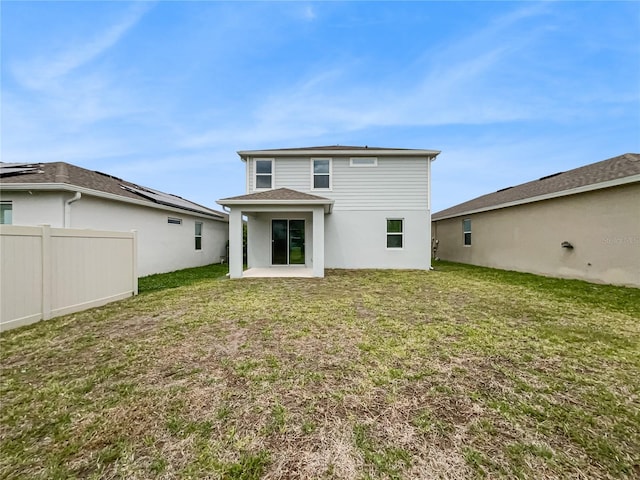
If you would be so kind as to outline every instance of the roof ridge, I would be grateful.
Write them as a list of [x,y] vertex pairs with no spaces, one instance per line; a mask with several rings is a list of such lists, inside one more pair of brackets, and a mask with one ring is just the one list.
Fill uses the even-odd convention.
[[69,173],[67,165],[65,162],[57,162],[56,164],[55,181],[61,183],[69,183]]

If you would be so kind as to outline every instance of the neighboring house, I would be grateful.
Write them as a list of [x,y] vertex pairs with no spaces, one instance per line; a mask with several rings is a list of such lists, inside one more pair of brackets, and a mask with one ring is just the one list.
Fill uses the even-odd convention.
[[142,276],[220,262],[222,257],[226,255],[226,243],[228,239],[228,216],[224,214],[178,197],[134,184],[110,175],[82,168],[62,162],[32,164],[0,163],[0,223],[29,226],[46,224],[54,227],[122,231],[137,230],[138,248],[138,275]]
[[[244,151],[237,152],[246,167],[246,194],[217,201],[229,209],[230,277],[235,278],[246,276],[253,270],[274,267],[286,267],[293,275],[304,270],[309,276],[324,277],[324,268],[385,268],[430,269],[430,164],[440,152],[432,150],[336,146]],[[248,272],[242,273],[242,219],[245,215],[247,219]]]
[[437,257],[445,260],[559,277],[582,279],[597,282],[635,286],[640,286],[640,154],[628,153],[613,158],[568,171],[554,174],[518,186],[506,188],[435,213],[432,218],[434,238],[438,241]]

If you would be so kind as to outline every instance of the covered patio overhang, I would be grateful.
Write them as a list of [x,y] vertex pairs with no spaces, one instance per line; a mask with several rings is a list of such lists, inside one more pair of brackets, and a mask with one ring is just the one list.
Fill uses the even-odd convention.
[[[227,208],[229,212],[229,270],[231,278],[255,277],[262,276],[303,276],[324,277],[324,216],[332,212],[333,200],[293,190],[281,188],[252,194],[218,200],[217,203]],[[312,253],[310,265],[290,266],[276,265],[271,268],[262,264],[258,268],[250,263],[248,272],[243,272],[243,216],[255,216],[260,214],[285,215],[292,215],[299,214],[310,215],[312,234]]]

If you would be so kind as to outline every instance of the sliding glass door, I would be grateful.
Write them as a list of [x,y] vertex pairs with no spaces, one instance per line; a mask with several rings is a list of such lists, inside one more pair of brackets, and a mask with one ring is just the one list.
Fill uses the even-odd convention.
[[288,242],[288,220],[272,220],[272,264],[277,265],[284,265],[288,264],[287,248]]
[[289,263],[303,265],[305,264],[305,220],[289,220]]
[[277,220],[272,220],[272,265],[305,265],[305,220],[287,220],[279,219]]

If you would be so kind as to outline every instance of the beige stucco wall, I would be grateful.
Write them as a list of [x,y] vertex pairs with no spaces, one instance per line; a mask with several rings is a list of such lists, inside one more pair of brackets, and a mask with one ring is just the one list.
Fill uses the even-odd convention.
[[[566,278],[576,278],[595,282],[635,286],[640,288],[640,182],[601,190],[578,194],[507,208],[433,222],[432,236],[440,241],[436,256],[445,260]],[[462,221],[465,217],[472,220],[472,247],[463,247]],[[560,247],[563,241],[569,241],[575,248],[571,249]]]

